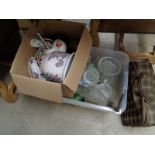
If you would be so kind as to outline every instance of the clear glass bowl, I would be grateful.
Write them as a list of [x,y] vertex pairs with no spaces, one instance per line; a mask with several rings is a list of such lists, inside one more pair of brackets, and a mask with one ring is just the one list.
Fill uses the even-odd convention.
[[98,67],[101,73],[108,76],[114,76],[120,73],[121,69],[121,65],[119,61],[116,59],[112,57],[103,57],[99,59],[98,63]]

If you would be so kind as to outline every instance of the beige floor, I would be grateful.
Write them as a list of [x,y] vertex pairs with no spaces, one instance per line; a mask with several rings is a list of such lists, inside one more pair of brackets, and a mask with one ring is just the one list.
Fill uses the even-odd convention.
[[[20,94],[18,99],[15,104],[9,104],[0,99],[0,134],[77,134],[109,134],[155,134],[155,127],[139,128],[126,127],[121,125],[120,115],[118,115],[107,112],[99,112],[94,110],[86,109],[74,106],[62,104],[55,104],[42,100],[33,97],[27,96]],[[148,51],[152,51],[152,47],[155,42],[155,35],[127,35],[125,39],[125,43],[127,48],[132,50],[133,49],[137,51],[147,49]],[[101,43],[101,47],[113,49],[114,47],[114,34],[100,34]],[[6,79],[10,78],[7,75]]]

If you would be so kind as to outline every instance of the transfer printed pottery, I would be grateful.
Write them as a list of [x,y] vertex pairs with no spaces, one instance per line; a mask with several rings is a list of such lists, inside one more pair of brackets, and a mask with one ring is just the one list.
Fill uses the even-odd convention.
[[70,54],[65,53],[61,52],[51,52],[53,53],[46,54],[42,56],[37,59],[37,58],[32,57],[29,59],[28,66],[29,72],[31,77],[35,78],[40,79],[41,75],[42,75],[47,79],[45,80],[57,82],[62,82],[64,81],[70,67],[73,59],[74,53]]
[[46,49],[46,54],[54,52],[66,52],[67,48],[67,46],[65,42],[59,39],[56,39],[53,43],[51,48],[47,50]]

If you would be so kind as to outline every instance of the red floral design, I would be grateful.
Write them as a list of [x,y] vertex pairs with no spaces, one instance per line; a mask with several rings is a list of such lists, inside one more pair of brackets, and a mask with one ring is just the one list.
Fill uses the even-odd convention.
[[57,48],[61,48],[62,46],[62,42],[59,40],[56,41],[56,46]]

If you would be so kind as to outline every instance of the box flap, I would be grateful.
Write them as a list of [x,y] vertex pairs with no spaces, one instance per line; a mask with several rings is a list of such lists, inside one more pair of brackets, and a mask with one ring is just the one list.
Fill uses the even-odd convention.
[[80,38],[81,35],[84,27],[85,27],[84,24],[80,23],[70,22],[63,21],[51,20],[40,20],[40,21],[37,28],[38,28],[38,29],[43,36],[47,36],[51,37],[48,35],[60,35],[71,38],[76,39]]
[[42,80],[38,80],[31,78],[26,77],[18,75],[13,74],[11,75],[13,80],[16,84],[17,87],[21,93],[32,96],[47,100],[52,101],[59,103],[61,103],[63,102],[62,95],[62,91],[61,84],[47,81]]
[[92,45],[92,39],[87,29],[85,28],[84,28],[79,44],[75,55],[71,66],[66,78],[64,82],[64,84],[74,92],[76,91],[80,81],[83,73],[85,69],[86,65],[87,64],[91,49]]
[[65,97],[72,98],[74,94],[74,92],[69,88],[65,85],[62,85],[63,93],[63,97]]
[[28,60],[36,50],[35,49],[31,47],[30,42],[31,38],[35,37],[36,33],[37,33],[38,29],[37,30],[34,24],[32,27],[26,34],[22,40],[21,44],[17,52],[14,60],[11,67],[10,72],[12,74],[28,75],[27,64]]

